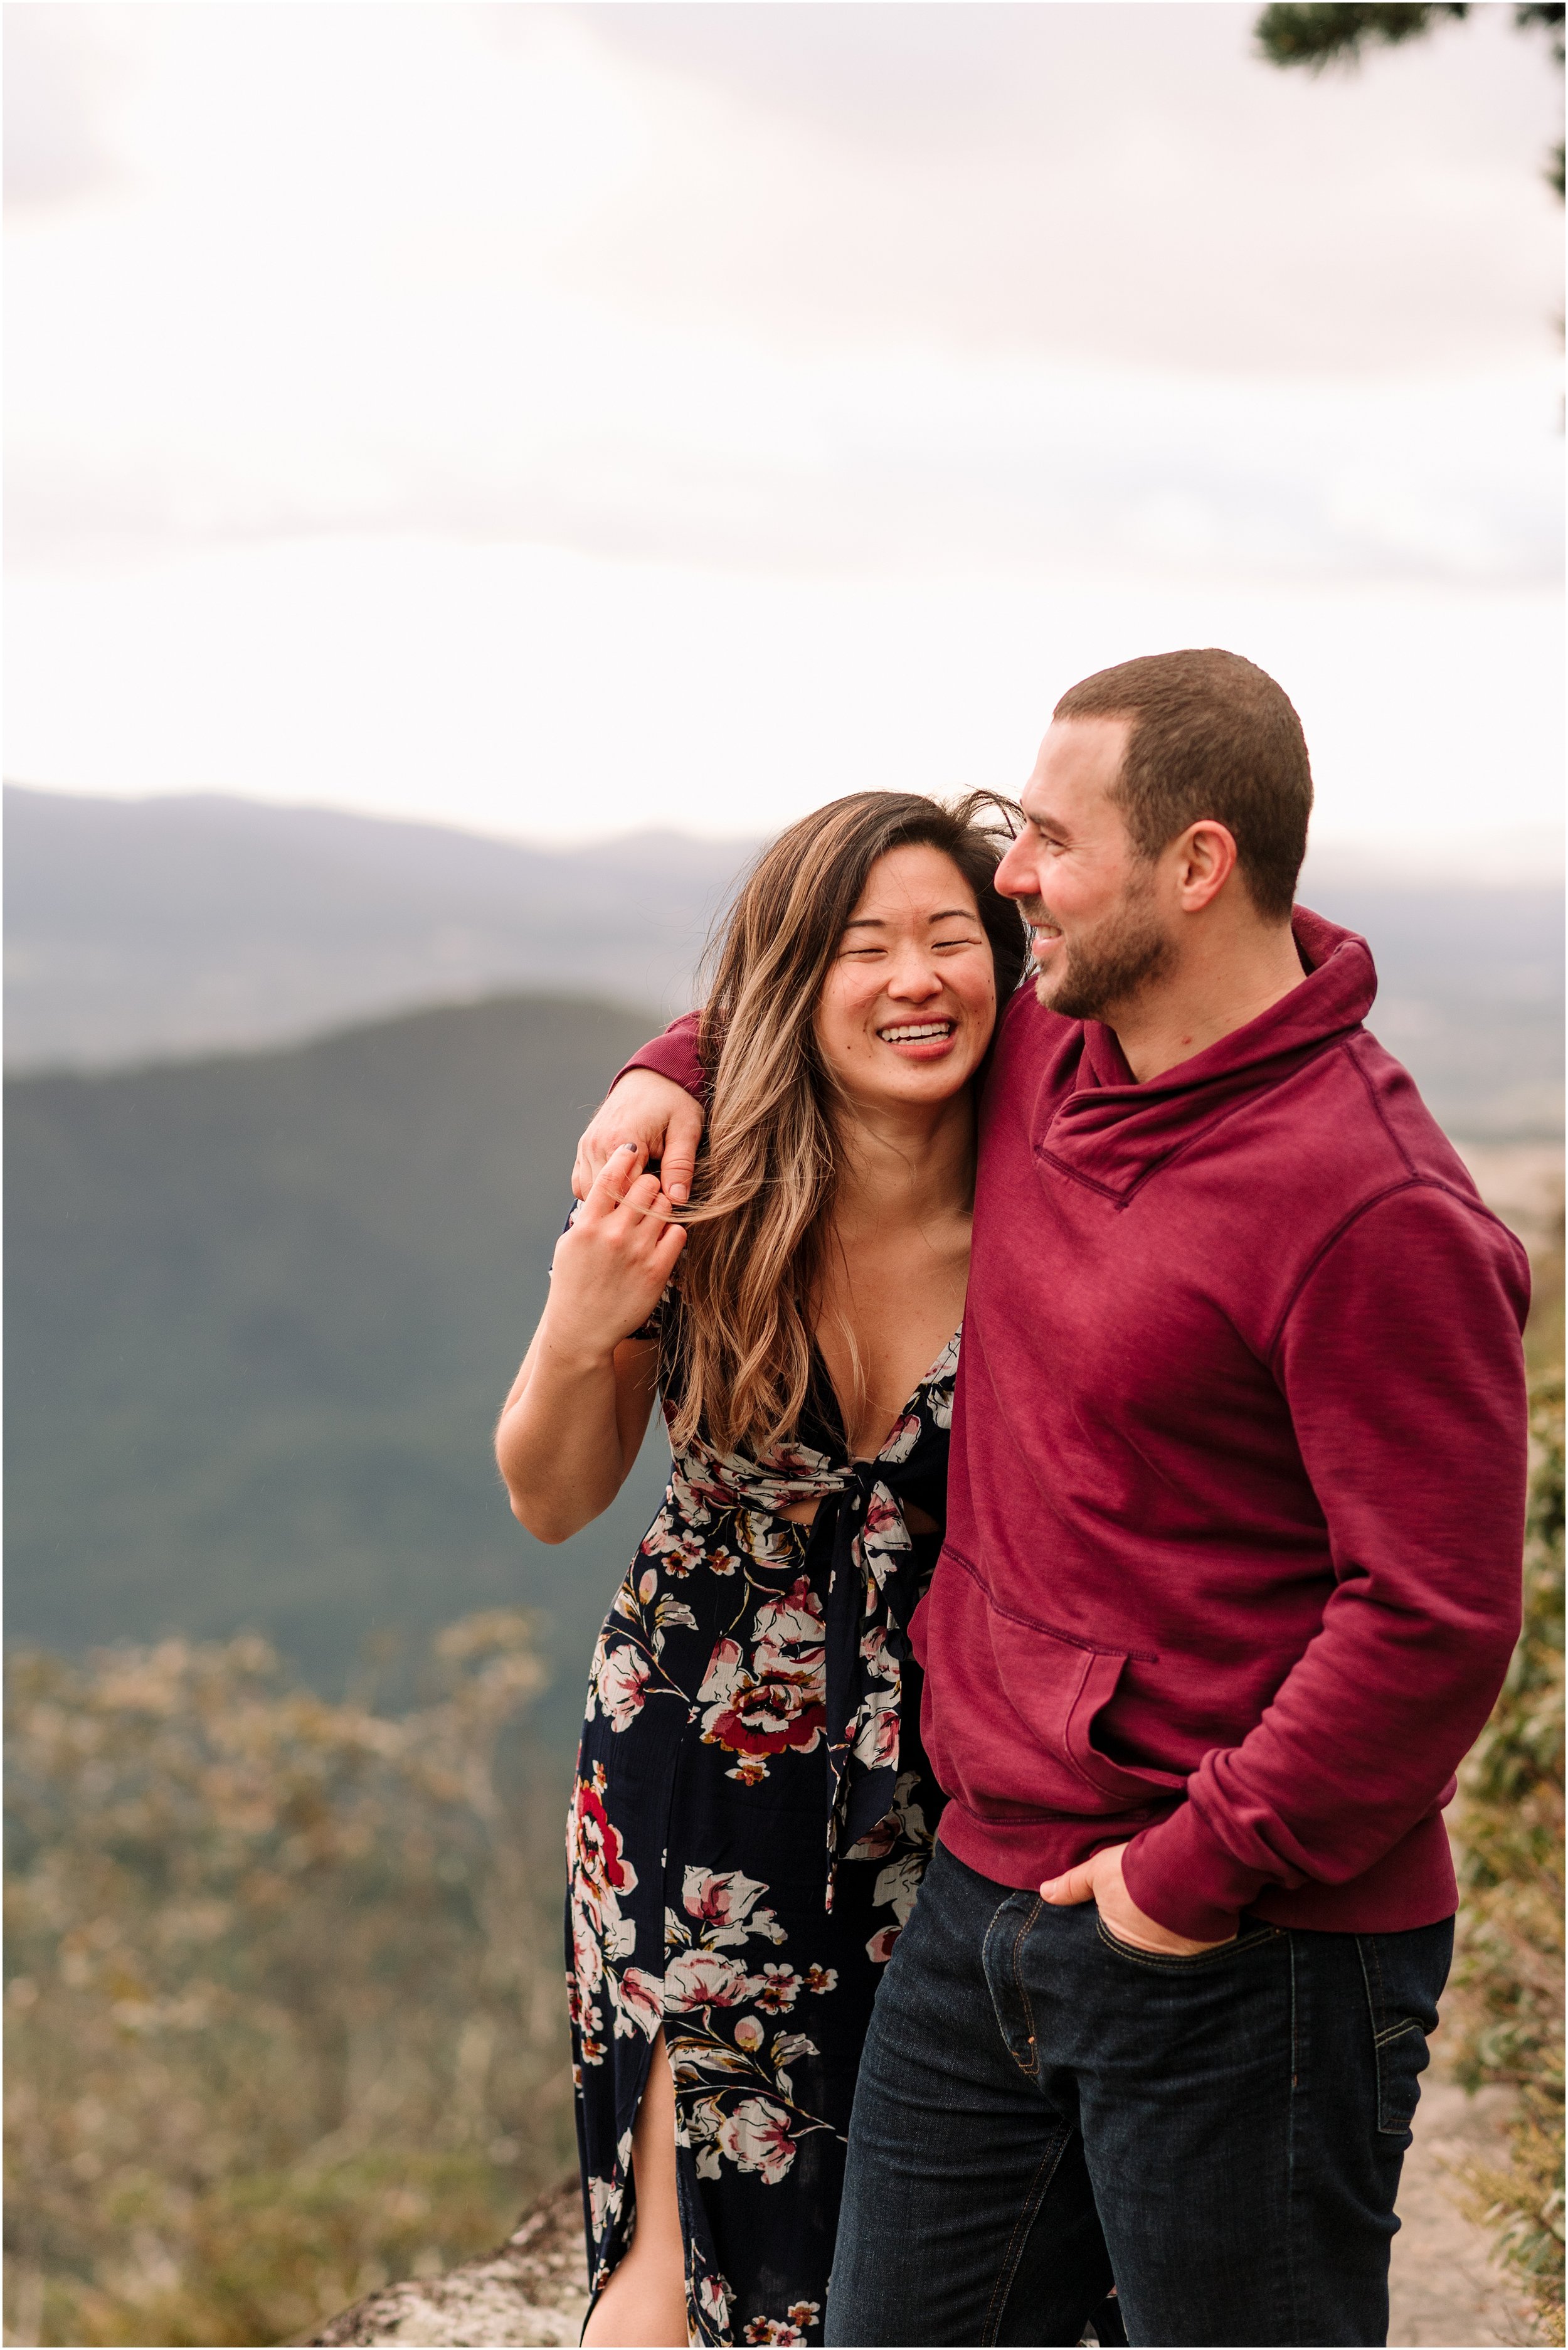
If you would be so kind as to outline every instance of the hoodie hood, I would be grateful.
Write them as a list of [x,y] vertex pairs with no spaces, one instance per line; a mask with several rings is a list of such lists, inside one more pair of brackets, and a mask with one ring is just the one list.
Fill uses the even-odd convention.
[[1034,1151],[1043,1176],[1054,1169],[1125,1202],[1146,1178],[1251,1096],[1272,1087],[1361,1028],[1376,993],[1376,975],[1370,950],[1361,937],[1299,906],[1293,916],[1293,933],[1307,969],[1301,983],[1263,1014],[1156,1078],[1141,1084],[1134,1080],[1114,1032],[1098,1022],[1085,1023],[1076,1085],[1035,1128]]

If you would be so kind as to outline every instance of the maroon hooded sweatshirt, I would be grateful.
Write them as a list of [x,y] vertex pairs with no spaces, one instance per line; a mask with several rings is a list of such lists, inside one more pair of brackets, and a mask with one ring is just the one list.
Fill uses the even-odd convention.
[[[1376,985],[1366,942],[1299,908],[1293,928],[1309,975],[1266,1013],[1157,1079],[1135,1083],[1112,1031],[1044,1012],[1027,987],[1006,1008],[982,1097],[972,1256],[953,1422],[947,1540],[912,1634],[926,1676],[922,1733],[948,1804],[940,1835],[961,1860],[1002,1885],[1030,1889],[1108,1844],[1128,1840],[1125,1880],[1145,1914],[1197,1940],[1229,1936],[1241,1909],[1279,1924],[1360,1932],[1412,1929],[1451,1914],[1458,1896],[1440,1810],[1499,1689],[1518,1631],[1526,1436],[1521,1348],[1529,1268],[1521,1244],[1488,1210],[1405,1072],[1362,1026]],[[701,1091],[690,1018],[636,1059]]]

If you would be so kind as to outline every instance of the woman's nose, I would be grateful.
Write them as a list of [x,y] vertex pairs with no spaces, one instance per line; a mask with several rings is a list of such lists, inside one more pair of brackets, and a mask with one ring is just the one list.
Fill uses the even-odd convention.
[[887,992],[891,995],[907,1000],[926,1000],[941,991],[944,982],[940,972],[930,959],[920,955],[910,955],[899,960],[888,979]]

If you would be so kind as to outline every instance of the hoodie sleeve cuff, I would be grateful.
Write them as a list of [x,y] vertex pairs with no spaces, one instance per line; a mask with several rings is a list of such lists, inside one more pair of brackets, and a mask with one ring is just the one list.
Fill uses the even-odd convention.
[[1270,1880],[1263,1874],[1236,1860],[1210,1832],[1190,1799],[1160,1824],[1138,1833],[1123,1854],[1123,1878],[1136,1906],[1157,1923],[1192,1940],[1219,1941],[1235,1934],[1238,1918]]
[[705,1089],[705,1079],[696,1051],[701,1015],[691,1012],[670,1024],[664,1033],[641,1048],[617,1074],[608,1091],[633,1069],[646,1068],[672,1080],[695,1097],[701,1098]]

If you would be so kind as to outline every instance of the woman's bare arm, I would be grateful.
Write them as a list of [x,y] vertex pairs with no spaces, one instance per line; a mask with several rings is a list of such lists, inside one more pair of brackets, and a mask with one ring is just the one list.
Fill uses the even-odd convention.
[[607,1508],[629,1471],[645,1432],[655,1390],[657,1347],[629,1336],[645,1324],[663,1294],[685,1240],[684,1229],[670,1222],[670,1203],[654,1177],[640,1175],[641,1154],[627,1149],[610,1159],[554,1254],[550,1297],[497,1425],[495,1455],[516,1516],[539,1540],[561,1543]]

